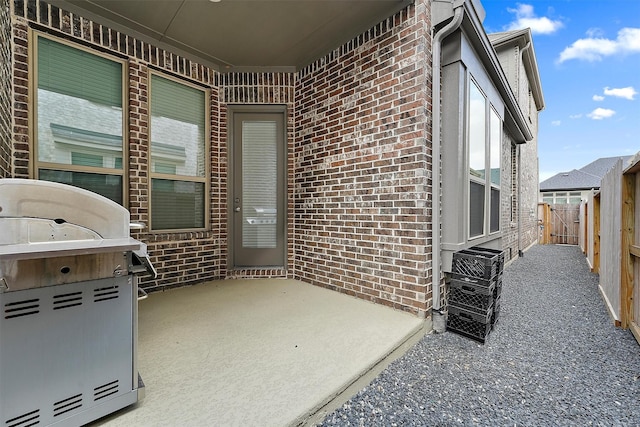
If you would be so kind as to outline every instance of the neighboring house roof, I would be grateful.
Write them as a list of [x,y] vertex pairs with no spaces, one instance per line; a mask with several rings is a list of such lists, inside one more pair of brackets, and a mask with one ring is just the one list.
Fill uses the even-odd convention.
[[617,157],[601,158],[579,169],[575,169],[571,171],[557,174],[540,183],[540,191],[571,190],[580,190],[599,189],[601,181],[604,176],[615,164],[621,158],[625,164],[634,156],[619,156]]

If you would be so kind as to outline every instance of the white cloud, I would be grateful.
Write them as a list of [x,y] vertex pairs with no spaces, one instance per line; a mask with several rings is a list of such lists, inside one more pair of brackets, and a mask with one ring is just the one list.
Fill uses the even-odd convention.
[[526,4],[518,4],[516,9],[508,8],[507,10],[511,13],[515,14],[516,20],[510,23],[505,29],[509,31],[527,28],[531,28],[532,33],[537,34],[550,34],[555,32],[563,26],[563,22],[552,20],[546,17],[537,17],[534,12],[533,6]]
[[554,126],[559,126],[561,125],[561,121],[559,120],[554,120],[556,121],[552,121],[551,124]]
[[588,31],[588,38],[580,39],[576,41],[570,46],[566,48],[562,51],[558,60],[559,63],[573,59],[579,59],[593,62],[602,60],[604,56],[609,56],[619,54],[627,54],[640,53],[640,28],[624,28],[619,31],[616,40],[610,40],[598,35],[592,30]]
[[594,120],[601,120],[603,119],[612,117],[616,112],[614,110],[602,108],[596,108],[596,109],[591,112],[592,113],[587,114],[588,117]]
[[597,95],[593,95],[592,99],[595,101],[602,101],[606,98],[603,96]]
[[581,114],[577,114],[573,115],[570,115],[569,118],[572,119],[577,119],[582,118],[583,115]]
[[608,96],[618,97],[630,100],[634,100],[635,95],[638,94],[633,87],[629,87],[621,88],[614,88],[604,87],[604,94]]

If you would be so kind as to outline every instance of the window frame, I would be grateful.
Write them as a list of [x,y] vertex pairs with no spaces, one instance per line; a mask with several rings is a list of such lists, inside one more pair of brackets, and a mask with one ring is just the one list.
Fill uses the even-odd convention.
[[[469,242],[499,236],[502,230],[502,214],[501,210],[502,202],[502,148],[504,136],[504,120],[479,82],[472,74],[468,72],[466,103],[466,141],[465,146],[467,159],[466,164],[466,182],[467,204],[466,214],[467,218],[467,234],[466,238]],[[471,92],[474,85],[484,99],[484,154],[485,166],[483,179],[471,174]],[[484,189],[483,224],[483,230],[481,234],[472,234],[472,208],[473,204],[471,190],[472,184],[482,185]],[[498,139],[499,183],[494,183],[492,179],[492,118],[495,114],[498,119],[499,130]],[[497,229],[492,230],[492,191],[497,191],[498,225]]]
[[[466,145],[467,155],[467,166],[466,170],[468,186],[468,207],[467,211],[468,217],[468,240],[486,236],[486,222],[488,214],[486,201],[487,195],[487,134],[488,130],[487,121],[487,102],[486,95],[477,82],[472,77],[469,81],[468,92],[466,99],[467,121],[467,141]],[[482,176],[477,176],[471,173],[472,153],[472,148],[474,135],[472,131],[472,91],[475,86],[479,95],[484,101],[482,130],[481,131],[482,155],[484,159],[483,165],[484,167]],[[480,234],[472,234],[472,229],[473,217],[472,212],[474,205],[475,207],[472,188],[474,185],[478,186],[482,186],[483,195],[482,218],[482,230]]]
[[[149,194],[148,203],[149,219],[148,230],[153,233],[172,233],[206,231],[211,230],[211,214],[210,210],[211,202],[210,192],[211,182],[211,157],[210,152],[211,130],[211,89],[202,86],[168,74],[150,68],[148,72],[148,139],[147,143],[149,163],[148,168],[148,188]],[[163,156],[154,158],[152,151],[152,145],[156,145],[152,140],[152,132],[153,120],[151,106],[153,94],[152,81],[152,76],[160,77],[203,92],[204,96],[204,143],[202,152],[204,169],[203,176],[193,176],[158,172],[154,172],[153,162],[157,160],[165,166],[171,163],[167,156]],[[203,196],[203,227],[159,229],[153,227],[153,179],[180,182],[200,183],[204,185]]]
[[[503,170],[502,159],[503,150],[502,150],[504,134],[503,129],[504,120],[498,113],[494,105],[487,99],[489,106],[489,116],[488,120],[489,128],[488,133],[489,137],[487,142],[488,152],[487,156],[489,163],[489,172],[488,176],[489,186],[488,190],[489,196],[489,236],[500,232],[502,228],[502,212],[501,208],[502,186],[502,174]],[[492,197],[493,191],[497,191],[497,208],[498,212],[497,223],[497,229],[492,230],[492,219],[494,203]],[[493,162],[494,158],[498,161],[497,174],[498,182],[494,184],[493,175],[494,166]],[[497,147],[493,147],[494,143],[494,135],[493,122],[494,116],[497,120],[497,129],[496,141]],[[497,156],[494,150],[494,148],[497,148]]]
[[[32,106],[31,131],[30,135],[32,140],[33,160],[30,170],[31,178],[40,179],[41,170],[89,174],[108,177],[113,176],[119,177],[121,181],[121,198],[123,207],[128,208],[129,201],[127,188],[129,184],[128,173],[129,168],[128,153],[128,114],[128,76],[128,65],[126,60],[62,38],[56,37],[40,31],[30,29],[29,33],[30,39],[30,66],[32,70],[30,81],[33,89]],[[45,39],[119,64],[121,68],[120,78],[121,82],[121,113],[122,133],[120,150],[122,168],[89,166],[74,164],[70,159],[69,164],[40,160],[39,121],[39,113],[40,109],[38,92],[39,88],[39,39]],[[80,152],[95,154],[97,150],[78,144],[66,143],[74,148],[81,147]],[[68,155],[71,160],[72,153],[76,151],[70,147]],[[55,144],[55,134],[52,140]]]

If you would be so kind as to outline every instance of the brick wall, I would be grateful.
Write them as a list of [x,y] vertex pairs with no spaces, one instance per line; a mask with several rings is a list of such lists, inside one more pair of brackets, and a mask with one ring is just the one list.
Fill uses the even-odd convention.
[[505,262],[508,262],[518,257],[518,234],[517,214],[518,216],[517,183],[518,174],[517,165],[517,147],[509,134],[505,131],[503,136],[502,153],[502,191],[501,198],[502,210],[501,214],[502,246],[502,250],[505,251]]
[[11,166],[11,175],[15,178],[29,178],[30,149],[29,140],[29,95],[28,74],[29,70],[28,55],[28,29],[25,24],[18,22],[13,27],[13,80],[13,128]]
[[534,139],[520,147],[521,166],[521,208],[520,212],[522,249],[526,249],[533,244],[537,242],[539,229],[537,214],[537,208],[539,189],[538,143],[538,112],[534,110],[530,114],[531,122],[531,128],[534,135]]
[[507,257],[517,258],[520,250],[525,250],[533,244],[537,242],[539,227],[537,219],[538,171],[538,113],[531,99],[531,86],[521,56],[521,52],[517,45],[503,51],[500,57],[501,61],[506,60],[512,61],[507,68],[511,71],[509,82],[532,132],[534,139],[525,144],[521,144],[516,147],[510,138],[503,146],[503,153],[509,153],[509,158],[502,158],[510,163],[508,169],[504,166],[503,173],[510,170],[509,187],[503,186],[503,190],[510,187],[511,201],[510,214],[512,218],[509,223],[503,217],[503,249],[507,251]]
[[[518,66],[518,73],[517,98],[521,109],[528,120],[534,139],[520,146],[520,217],[521,249],[525,250],[538,240],[537,208],[539,183],[538,170],[538,113],[535,104],[532,100],[531,87],[523,62],[519,59]],[[521,59],[520,49],[516,47],[517,55]]]
[[[506,254],[505,262],[519,257],[519,250],[525,250],[537,241],[538,235],[537,204],[538,176],[537,137],[532,141],[516,146],[507,134],[503,146],[503,172],[502,176],[503,182],[502,209],[502,248]],[[532,113],[536,119],[538,113]],[[518,163],[518,150],[520,158]],[[506,209],[508,203],[509,209]]]
[[430,45],[427,2],[418,2],[301,71],[298,87],[296,116],[295,175],[296,278],[375,302],[422,315],[431,307],[430,266],[430,172],[431,168],[429,124],[430,76]]
[[0,178],[11,177],[10,163],[11,155],[12,115],[11,100],[13,96],[12,94],[11,41],[11,26],[10,3],[4,0],[0,4]]
[[[288,191],[287,200],[287,265],[285,269],[238,269],[225,271],[226,277],[281,277],[292,278],[295,260],[293,235],[294,231],[293,198],[295,171],[293,165],[294,159],[295,121],[294,112],[296,107],[295,100],[295,90],[297,78],[294,73],[230,73],[218,75],[216,85],[219,89],[220,96],[219,105],[220,120],[218,128],[223,134],[219,141],[226,141],[227,104],[245,104],[249,105],[266,104],[286,104],[287,115],[286,120],[287,132],[287,187]],[[226,203],[227,196],[226,192],[227,186],[223,185],[224,193],[219,200],[220,204],[221,221],[226,224],[227,219],[226,214],[227,210]],[[225,144],[224,152],[217,157],[220,161],[219,166],[226,170],[227,149]],[[224,255],[224,265],[227,266],[227,247],[225,238]]]

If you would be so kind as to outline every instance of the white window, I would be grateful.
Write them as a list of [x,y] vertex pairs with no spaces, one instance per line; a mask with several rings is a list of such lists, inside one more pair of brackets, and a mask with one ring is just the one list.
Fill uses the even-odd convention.
[[116,60],[36,34],[36,83],[37,90],[35,106],[37,119],[36,134],[36,178],[65,183],[95,192],[124,205],[124,187],[123,142],[124,138],[123,93],[124,63]]
[[207,151],[208,119],[208,94],[206,90],[186,83],[152,74],[150,78],[150,100],[151,108],[150,127],[151,177],[151,230],[204,229],[206,226],[207,210],[206,192],[207,164],[206,155]]
[[500,228],[500,194],[502,121],[485,96],[475,82],[471,80],[469,92],[468,112],[469,186],[469,238],[475,238],[498,232]]
[[570,192],[563,191],[559,192],[544,192],[542,196],[543,196],[543,202],[551,204],[580,204],[582,200],[581,192]]
[[569,199],[568,199],[570,204],[580,204],[582,200],[581,197],[581,193],[579,192],[569,192]]

